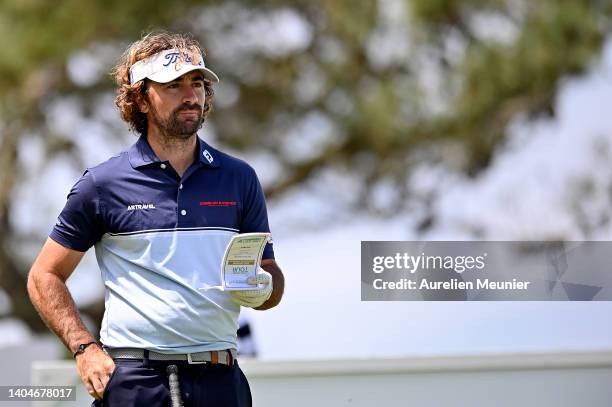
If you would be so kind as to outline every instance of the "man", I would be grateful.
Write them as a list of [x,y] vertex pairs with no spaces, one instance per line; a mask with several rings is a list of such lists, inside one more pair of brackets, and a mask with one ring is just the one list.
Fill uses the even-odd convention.
[[[85,172],[72,189],[55,226],[31,269],[28,280],[28,292],[40,315],[74,355],[78,371],[88,391],[95,399],[93,405],[118,406],[167,406],[171,399],[186,406],[251,406],[249,385],[235,360],[237,321],[241,305],[263,310],[277,306],[283,293],[284,277],[275,262],[271,241],[265,247],[260,273],[250,282],[259,284],[255,290],[226,292],[220,289],[219,269],[225,246],[235,233],[269,232],[264,196],[254,170],[245,163],[213,148],[196,136],[210,110],[216,74],[205,66],[202,51],[197,41],[186,35],[162,32],[147,35],[130,46],[114,70],[118,86],[116,102],[122,117],[140,136],[139,140],[128,150]],[[105,311],[98,344],[82,322],[65,282],[90,246],[94,246],[105,287]]]

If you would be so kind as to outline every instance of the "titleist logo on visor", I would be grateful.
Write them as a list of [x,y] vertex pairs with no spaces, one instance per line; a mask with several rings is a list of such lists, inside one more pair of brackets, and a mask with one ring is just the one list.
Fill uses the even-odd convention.
[[199,66],[203,65],[203,62],[200,56],[194,54],[190,55],[185,53],[181,54],[180,52],[172,52],[165,55],[164,59],[168,61],[161,66],[167,67],[171,65],[171,64],[175,64],[174,67],[175,70],[180,70],[182,63],[186,63]]
[[146,78],[159,83],[167,83],[188,72],[195,70],[200,70],[206,79],[215,82],[219,81],[218,76],[212,71],[205,66],[204,59],[201,53],[196,50],[186,52],[186,51],[175,49],[169,49],[157,53],[134,63],[129,70],[129,75],[130,83],[133,84]]

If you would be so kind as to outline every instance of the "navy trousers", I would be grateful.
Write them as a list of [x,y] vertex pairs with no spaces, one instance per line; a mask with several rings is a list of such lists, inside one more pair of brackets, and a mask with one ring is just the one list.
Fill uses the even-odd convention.
[[191,365],[186,362],[172,362],[147,360],[115,359],[116,368],[108,382],[104,395],[103,400],[94,400],[92,407],[170,407],[169,381],[166,369],[169,364],[177,365],[183,407],[252,407],[252,400],[249,385],[246,378],[237,363],[231,366],[220,364],[195,364]]

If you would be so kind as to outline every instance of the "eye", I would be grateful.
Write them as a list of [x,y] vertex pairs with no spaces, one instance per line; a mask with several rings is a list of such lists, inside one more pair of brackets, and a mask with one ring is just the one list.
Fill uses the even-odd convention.
[[203,81],[197,81],[193,83],[193,86],[197,88],[202,88],[204,85]]
[[169,89],[175,89],[179,87],[178,83],[174,82],[167,85],[168,90]]

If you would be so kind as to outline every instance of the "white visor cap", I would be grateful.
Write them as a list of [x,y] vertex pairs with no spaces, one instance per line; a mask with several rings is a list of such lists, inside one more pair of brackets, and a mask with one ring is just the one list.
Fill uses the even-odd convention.
[[163,83],[169,82],[185,74],[194,70],[201,70],[205,78],[215,82],[219,82],[218,76],[211,70],[205,67],[204,59],[199,52],[185,53],[174,48],[169,50],[165,50],[137,62],[132,65],[129,72],[130,84],[134,84],[139,81],[147,78],[156,82]]

